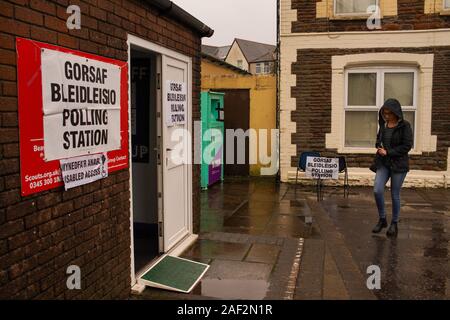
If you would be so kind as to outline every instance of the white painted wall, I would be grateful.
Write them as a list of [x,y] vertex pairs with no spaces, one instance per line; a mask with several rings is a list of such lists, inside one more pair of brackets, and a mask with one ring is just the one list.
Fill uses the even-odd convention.
[[225,61],[228,63],[238,67],[238,63],[237,62],[238,60],[242,60],[243,64],[241,68],[247,71],[249,70],[249,65],[243,53],[237,43],[234,40],[232,47],[231,47],[229,52]]

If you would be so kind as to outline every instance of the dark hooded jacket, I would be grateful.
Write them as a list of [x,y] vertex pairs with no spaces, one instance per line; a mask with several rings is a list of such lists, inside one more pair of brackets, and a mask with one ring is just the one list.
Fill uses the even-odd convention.
[[393,172],[399,172],[401,173],[409,171],[409,160],[408,153],[411,149],[413,145],[413,138],[412,129],[410,123],[403,118],[403,114],[400,103],[394,99],[388,99],[380,110],[379,113],[379,131],[377,135],[376,148],[382,148],[382,139],[385,128],[385,121],[382,115],[383,108],[387,108],[396,115],[399,119],[398,125],[397,125],[392,133],[391,144],[390,148],[386,148],[387,156],[383,158],[381,155],[377,154],[375,162],[376,170],[382,165],[388,166]]

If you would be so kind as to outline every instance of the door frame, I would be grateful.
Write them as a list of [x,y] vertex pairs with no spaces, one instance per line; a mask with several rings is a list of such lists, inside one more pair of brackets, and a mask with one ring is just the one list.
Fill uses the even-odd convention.
[[[128,55],[128,66],[131,67],[131,47],[135,46],[163,55],[185,62],[187,64],[188,80],[188,99],[187,128],[191,135],[191,143],[190,147],[192,151],[192,147],[193,138],[192,125],[192,58],[154,43],[144,39],[129,34],[127,35]],[[129,166],[130,176],[129,180],[130,202],[130,231],[131,239],[130,243],[131,255],[131,287],[137,283],[137,276],[134,270],[135,266],[134,255],[134,240],[133,219],[134,215],[133,210],[133,194],[132,165]],[[188,214],[188,227],[189,235],[193,234],[192,187],[192,164],[188,164],[188,179],[186,189],[187,194]],[[132,161],[131,126],[131,70],[128,71],[128,116],[129,138],[129,156],[130,162]],[[162,213],[162,219],[164,219],[163,215],[164,211],[163,204],[164,195],[163,190],[164,178],[162,172],[160,173],[158,168],[158,175],[161,174],[161,186],[158,182],[158,187],[161,197],[158,197],[158,214]],[[159,95],[157,103],[161,108],[160,115],[157,119],[158,126],[162,129],[164,125],[162,116],[163,108],[161,95]],[[164,139],[161,136],[160,155],[161,161],[165,161],[166,153],[165,147],[163,144]],[[162,79],[162,73],[160,83],[162,91]],[[177,246],[175,246],[171,251],[175,250]],[[184,239],[179,242],[183,242]],[[192,161],[192,156],[190,160]]]

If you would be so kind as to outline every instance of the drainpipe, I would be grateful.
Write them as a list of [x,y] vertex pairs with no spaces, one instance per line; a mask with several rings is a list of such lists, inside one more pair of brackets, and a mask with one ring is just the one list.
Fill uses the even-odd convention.
[[281,9],[280,0],[277,0],[277,38],[276,61],[276,127],[278,130],[278,169],[276,181],[280,182],[281,178],[280,174],[281,162],[281,143],[280,138],[281,134],[280,121],[280,88],[281,66],[281,58],[280,53],[281,43],[280,26],[281,12],[280,14]]
[[198,32],[202,37],[211,37],[215,31],[209,27],[178,6],[170,0],[146,0],[146,2],[158,8],[161,12],[163,14],[173,18],[179,21]]

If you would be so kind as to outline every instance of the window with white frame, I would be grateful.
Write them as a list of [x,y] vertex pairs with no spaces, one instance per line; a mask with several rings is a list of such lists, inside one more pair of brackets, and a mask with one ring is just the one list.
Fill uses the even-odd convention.
[[262,65],[261,63],[257,63],[256,66],[256,74],[260,74],[262,71]]
[[444,0],[444,9],[450,9],[450,0]]
[[243,67],[243,60],[237,60],[237,67],[242,69]]
[[270,73],[270,64],[269,62],[265,62],[264,65],[264,73],[266,74]]
[[339,15],[366,14],[367,14],[367,10],[369,6],[374,5],[378,5],[378,0],[334,0],[334,6],[335,14]]
[[360,68],[350,69],[346,71],[346,93],[345,116],[345,147],[364,148],[374,148],[378,129],[378,112],[384,101],[390,98],[394,98],[398,100],[402,106],[404,117],[411,125],[414,133],[415,129],[417,108],[417,69],[413,68],[406,68],[381,67],[377,68]]

